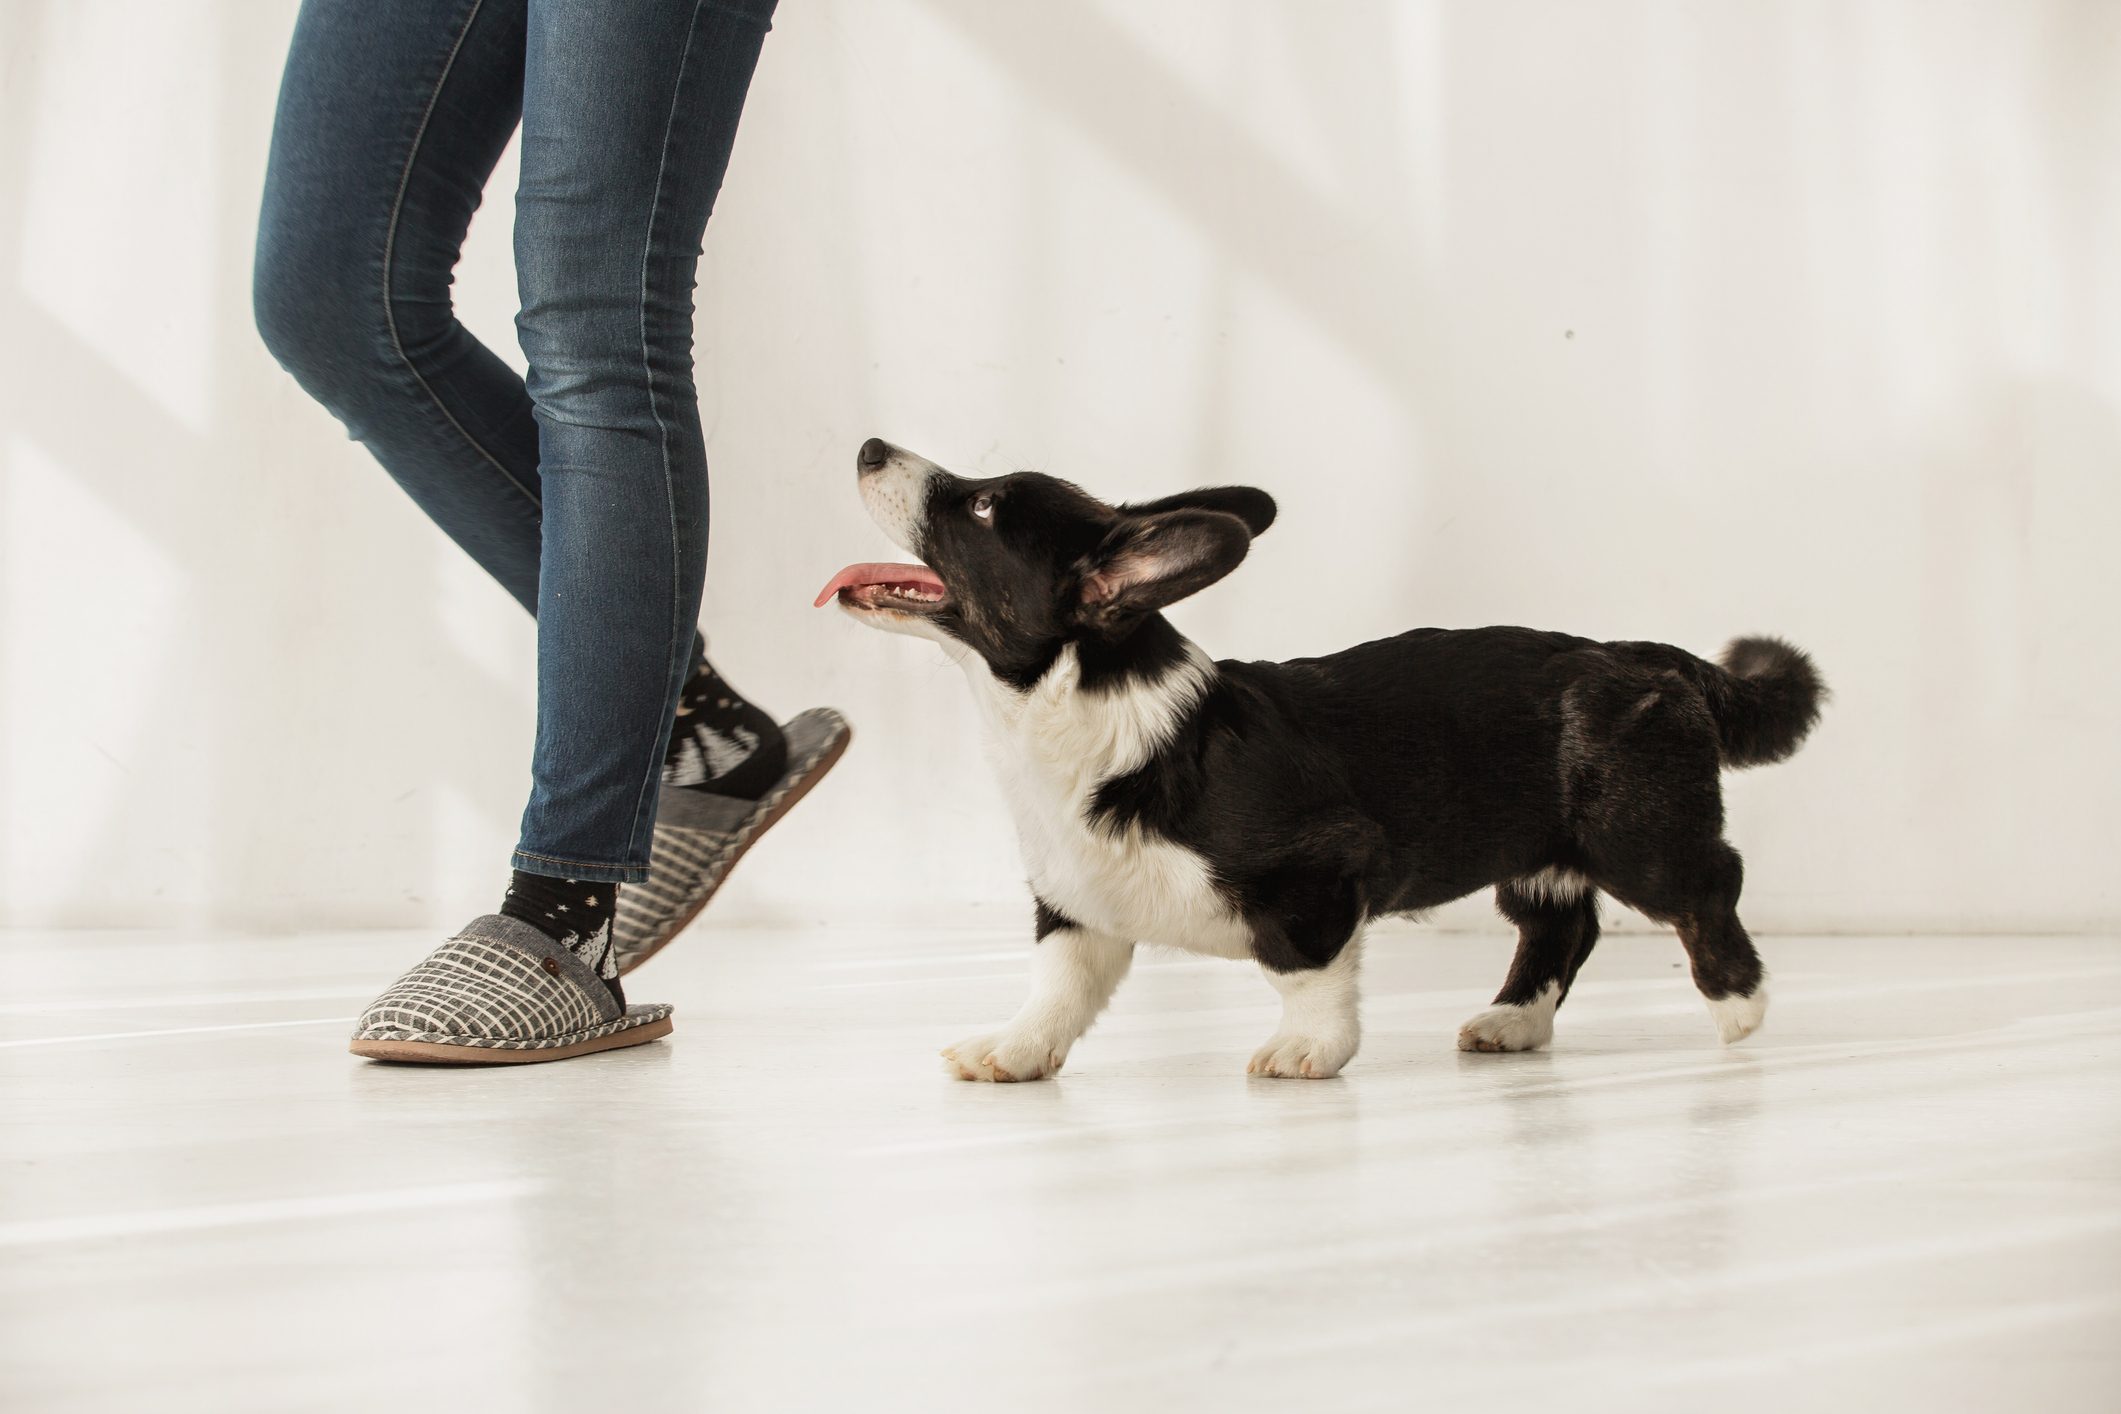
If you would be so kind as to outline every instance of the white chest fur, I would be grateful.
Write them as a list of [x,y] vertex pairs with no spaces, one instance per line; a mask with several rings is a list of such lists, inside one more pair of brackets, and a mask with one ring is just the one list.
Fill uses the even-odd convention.
[[1189,644],[1189,658],[1159,681],[1110,692],[1081,691],[1075,650],[1067,649],[1035,687],[1022,694],[995,681],[973,654],[964,661],[987,720],[990,756],[1014,816],[1029,880],[1040,899],[1087,927],[1127,939],[1229,957],[1250,956],[1250,932],[1216,892],[1205,860],[1185,847],[1148,836],[1136,825],[1115,830],[1091,823],[1087,811],[1102,783],[1140,768],[1170,736],[1213,678],[1213,664]]

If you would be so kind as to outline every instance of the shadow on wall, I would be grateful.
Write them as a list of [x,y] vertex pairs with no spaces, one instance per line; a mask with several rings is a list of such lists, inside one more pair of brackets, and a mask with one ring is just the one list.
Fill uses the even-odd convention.
[[[0,166],[0,312],[10,367],[0,383],[0,422],[9,434],[0,504],[20,537],[26,516],[68,512],[39,530],[58,583],[3,579],[0,730],[15,755],[0,800],[15,879],[6,921],[96,923],[298,917],[313,925],[404,920],[405,904],[432,890],[437,846],[433,800],[378,799],[397,775],[377,770],[377,754],[416,741],[424,789],[502,809],[523,775],[527,690],[491,669],[522,652],[471,656],[447,634],[443,564],[454,555],[350,442],[313,461],[320,418],[261,348],[250,319],[250,266],[264,150],[292,6],[263,35],[251,6],[214,6],[214,63],[150,78],[157,39],[178,55],[204,50],[189,11],[157,20],[129,8],[13,3],[0,16],[0,52],[8,56]],[[50,132],[71,115],[54,71],[92,44],[110,46],[116,82],[168,83],[218,95],[196,136],[203,223],[185,228],[131,201],[127,152],[114,148],[95,183],[114,194],[82,218],[124,224],[83,234],[84,245],[138,252],[141,266],[206,288],[166,288],[170,308],[137,307],[128,320],[148,330],[202,310],[203,320],[173,336],[199,370],[196,401],[148,384],[111,354],[130,329],[78,317],[96,301],[47,277],[64,256],[29,235],[67,224],[39,204],[70,185],[49,166],[72,155]],[[301,908],[289,908],[272,887],[290,835],[305,839],[320,860]],[[137,268],[108,271],[111,284],[144,292]]]
[[[1273,71],[1307,99],[1310,122],[1330,135],[1331,164],[1309,173],[1247,131],[1224,93],[1206,93],[1094,6],[998,6],[974,0],[923,0],[1024,95],[1140,182],[1195,230],[1214,270],[1208,340],[1188,354],[1206,367],[1195,405],[1172,415],[1194,419],[1199,480],[1220,480],[1248,459],[1229,446],[1235,409],[1227,323],[1231,290],[1260,284],[1293,306],[1397,403],[1410,430],[1423,429],[1422,404],[1442,380],[1444,349],[1427,273],[1443,218],[1435,203],[1443,103],[1438,31],[1402,6],[1253,7],[1224,15],[1236,68]],[[1409,473],[1372,486],[1365,514],[1412,527],[1428,518],[1421,479]],[[1209,648],[1237,623],[1226,596],[1188,608]],[[1394,598],[1418,603],[1422,562],[1411,555],[1399,562],[1411,578]],[[1410,91],[1402,84],[1410,64],[1427,68],[1429,91]],[[1331,458],[1331,428],[1318,428],[1320,458]],[[1424,460],[1419,446],[1403,448],[1409,469]],[[1026,268],[1026,287],[1036,287],[1040,272]]]

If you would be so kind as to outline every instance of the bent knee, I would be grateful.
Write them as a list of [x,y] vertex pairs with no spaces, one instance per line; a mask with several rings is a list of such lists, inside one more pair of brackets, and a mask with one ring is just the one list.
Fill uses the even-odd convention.
[[451,305],[447,282],[400,273],[395,281],[384,280],[378,261],[348,234],[318,231],[314,222],[280,223],[263,227],[254,265],[252,288],[253,318],[262,342],[275,359],[312,396],[350,423],[377,405],[403,398],[414,370],[464,336]]
[[330,406],[359,397],[383,375],[388,363],[389,323],[380,290],[364,292],[356,275],[340,265],[303,260],[298,252],[261,245],[253,272],[253,318],[266,349],[308,392]]

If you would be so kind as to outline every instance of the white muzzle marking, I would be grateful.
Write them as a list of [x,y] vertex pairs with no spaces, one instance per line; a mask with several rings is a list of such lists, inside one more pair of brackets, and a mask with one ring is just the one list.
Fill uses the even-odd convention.
[[880,469],[864,471],[859,478],[859,489],[866,509],[885,534],[900,548],[916,558],[922,558],[922,531],[931,480],[945,472],[933,463],[894,447]]

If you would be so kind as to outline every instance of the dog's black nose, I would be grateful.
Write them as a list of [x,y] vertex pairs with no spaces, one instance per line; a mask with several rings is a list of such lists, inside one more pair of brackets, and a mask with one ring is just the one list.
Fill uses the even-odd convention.
[[874,469],[882,466],[888,458],[892,449],[889,444],[878,438],[872,437],[863,443],[858,454],[858,465],[864,469]]

